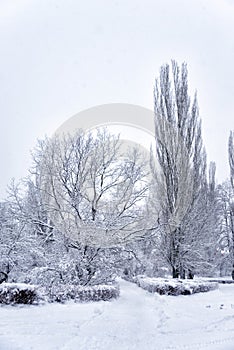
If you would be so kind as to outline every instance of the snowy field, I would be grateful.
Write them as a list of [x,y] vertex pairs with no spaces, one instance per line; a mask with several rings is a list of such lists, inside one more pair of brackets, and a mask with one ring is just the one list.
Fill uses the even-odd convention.
[[110,302],[101,302],[82,304],[69,303],[65,304],[53,304],[38,306],[0,306],[0,350],[56,350],[144,350],[189,349],[234,350],[234,285],[220,285],[219,290],[188,296],[160,296],[156,294],[151,294],[141,289],[134,284],[120,280],[121,295],[118,299]]

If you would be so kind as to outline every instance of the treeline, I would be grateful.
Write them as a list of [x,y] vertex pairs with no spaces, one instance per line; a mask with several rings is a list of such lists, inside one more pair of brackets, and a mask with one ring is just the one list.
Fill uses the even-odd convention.
[[215,184],[215,162],[207,165],[205,149],[202,138],[201,122],[196,94],[191,99],[188,86],[188,73],[186,64],[179,65],[173,60],[171,65],[163,65],[160,70],[160,74],[155,83],[154,95],[156,160],[153,152],[149,157],[139,148],[123,149],[120,138],[111,134],[105,129],[100,129],[95,133],[84,133],[81,129],[72,135],[55,136],[39,142],[33,153],[33,162],[29,176],[18,184],[12,183],[9,188],[9,197],[0,205],[0,282],[7,281],[33,283],[45,286],[62,285],[94,285],[113,281],[116,276],[123,274],[129,278],[139,274],[157,277],[170,274],[175,278],[191,278],[195,275],[231,275],[234,280],[234,133],[230,132],[228,153],[230,166],[230,179],[222,184]]

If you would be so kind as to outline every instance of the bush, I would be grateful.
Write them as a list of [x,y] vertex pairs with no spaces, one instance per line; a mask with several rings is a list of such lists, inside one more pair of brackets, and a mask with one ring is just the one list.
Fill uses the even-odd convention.
[[99,300],[107,301],[118,297],[120,293],[118,285],[107,285],[87,286],[87,287],[76,285],[68,285],[64,284],[58,285],[52,285],[50,288],[46,287],[41,287],[33,285],[22,283],[4,283],[0,285],[0,304],[36,304],[40,301],[57,302],[64,302],[69,300],[73,300],[78,302],[101,301]]
[[212,282],[216,282],[222,284],[233,284],[234,282],[234,280],[230,279],[211,279],[208,281]]
[[52,302],[56,301],[57,302],[64,302],[70,299],[80,302],[98,301],[102,300],[106,301],[110,300],[119,296],[119,285],[103,285],[91,286],[83,287],[85,286],[67,285],[53,285],[48,292],[48,301]]
[[1,284],[0,285],[0,303],[3,304],[34,304],[38,302],[39,298],[39,296],[37,292],[37,287],[33,285],[24,284],[20,283],[3,283]]
[[138,276],[133,280],[138,286],[148,291],[149,292],[153,293],[157,292],[161,295],[174,295],[172,296],[181,295],[190,295],[195,293],[206,292],[213,290],[218,288],[218,283],[214,282],[207,282],[196,280],[188,280],[170,279],[154,278],[150,278],[142,276]]

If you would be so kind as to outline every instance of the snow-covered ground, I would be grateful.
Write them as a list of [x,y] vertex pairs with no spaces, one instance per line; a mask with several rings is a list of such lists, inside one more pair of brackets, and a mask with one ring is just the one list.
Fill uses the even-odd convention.
[[234,285],[220,285],[219,290],[188,296],[160,296],[156,294],[151,294],[131,283],[120,280],[121,294],[119,299],[109,302],[101,302],[82,304],[67,303],[63,305],[59,304],[52,304],[40,306],[0,306],[0,350],[42,350],[128,350],[155,350],[178,349],[234,350]]

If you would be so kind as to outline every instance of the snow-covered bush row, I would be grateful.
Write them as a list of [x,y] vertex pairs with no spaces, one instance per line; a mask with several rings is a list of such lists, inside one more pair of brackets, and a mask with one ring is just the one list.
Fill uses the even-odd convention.
[[234,280],[228,279],[211,279],[208,281],[212,282],[216,282],[222,284],[230,284],[234,283]]
[[106,301],[110,300],[119,296],[119,285],[107,285],[87,286],[65,285],[54,285],[49,289],[48,296],[48,301],[53,302],[53,301],[60,302],[64,302],[70,299],[77,301],[83,302],[94,301],[99,301],[101,300]]
[[33,304],[38,302],[39,298],[39,296],[37,292],[37,287],[33,285],[26,284],[20,283],[2,283],[4,284],[0,284],[0,303],[3,304]]
[[141,276],[137,276],[135,279],[135,283],[140,287],[152,293],[156,292],[162,295],[164,294],[169,295],[188,295],[203,292],[207,292],[218,288],[218,283],[214,282],[203,281],[197,280],[188,280],[170,279],[156,278],[152,278]]
[[86,286],[88,287],[73,285],[54,285],[49,288],[41,287],[33,285],[22,283],[2,283],[0,286],[0,304],[35,304],[43,300],[51,302],[64,302],[71,299],[82,302],[95,301],[101,301],[99,300],[107,301],[118,297],[120,293],[118,285],[108,285]]

